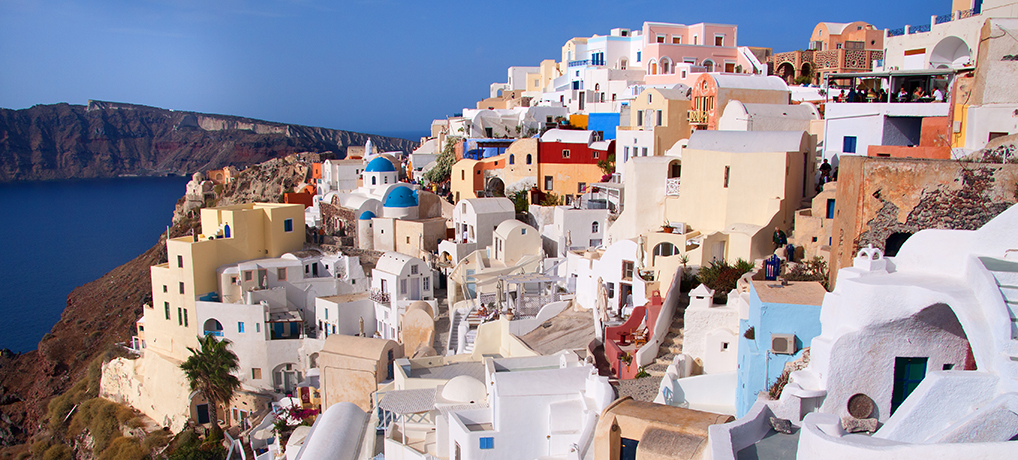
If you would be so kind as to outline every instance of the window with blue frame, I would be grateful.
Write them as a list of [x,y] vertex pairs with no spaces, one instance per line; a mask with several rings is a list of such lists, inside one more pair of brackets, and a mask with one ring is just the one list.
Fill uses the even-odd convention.
[[843,140],[843,152],[848,153],[856,153],[857,137],[855,136],[845,136]]
[[244,323],[242,322],[238,322],[238,331],[239,333],[243,333],[245,332]]
[[493,437],[480,437],[479,440],[479,448],[483,450],[486,449],[493,449],[494,447],[493,441]]
[[287,232],[292,232],[293,230],[293,219],[285,219],[284,222],[284,231]]
[[829,219],[833,219],[835,214],[835,200],[833,199],[829,199],[827,200],[826,209],[826,218]]
[[637,52],[637,62],[641,62],[642,52],[638,51]]

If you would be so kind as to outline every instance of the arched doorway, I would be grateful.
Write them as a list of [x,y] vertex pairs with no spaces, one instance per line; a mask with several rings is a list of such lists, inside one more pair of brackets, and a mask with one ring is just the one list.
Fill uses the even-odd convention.
[[231,229],[229,224],[226,224],[224,227],[224,237],[227,238],[231,238]]
[[965,41],[955,36],[948,36],[937,43],[930,55],[930,68],[960,68],[970,63],[971,59],[971,49]]
[[285,363],[276,366],[273,372],[273,385],[277,390],[288,394],[292,393],[303,377],[302,373],[298,371],[298,366],[294,363]]
[[705,72],[713,72],[714,70],[715,64],[712,60],[708,59],[706,59],[702,62],[702,66],[705,68]]
[[888,236],[885,242],[884,251],[884,255],[887,257],[891,257],[895,256],[903,244],[912,234],[908,232],[896,232]]
[[795,75],[795,69],[791,62],[784,62],[779,64],[776,70],[776,75],[783,79],[787,84],[791,84],[793,82]]
[[812,83],[812,67],[809,62],[803,62],[800,68],[800,77],[810,77]]
[[485,191],[488,197],[505,197],[505,184],[499,177],[494,177],[489,179],[485,187]]

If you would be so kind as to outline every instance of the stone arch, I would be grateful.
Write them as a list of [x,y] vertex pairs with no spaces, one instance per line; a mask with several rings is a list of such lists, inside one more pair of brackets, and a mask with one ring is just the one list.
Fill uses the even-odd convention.
[[776,70],[776,75],[783,79],[789,84],[794,80],[795,76],[795,68],[793,64],[789,62],[784,62],[779,64]]
[[681,177],[681,160],[675,159],[669,162],[667,174],[667,178],[672,179]]
[[661,242],[656,245],[653,250],[653,256],[670,256],[675,255],[680,253],[679,249],[673,244],[669,242]]
[[948,36],[938,42],[931,52],[930,59],[930,68],[960,68],[971,62],[971,47],[962,39],[956,36]]
[[808,62],[803,62],[800,67],[799,77],[809,76],[812,77],[812,67],[810,63]]
[[505,185],[501,178],[497,177],[491,177],[487,182],[485,186],[485,191],[489,197],[505,197]]
[[660,62],[660,74],[669,74],[674,73],[674,69],[672,65],[671,60],[667,57],[663,57]]

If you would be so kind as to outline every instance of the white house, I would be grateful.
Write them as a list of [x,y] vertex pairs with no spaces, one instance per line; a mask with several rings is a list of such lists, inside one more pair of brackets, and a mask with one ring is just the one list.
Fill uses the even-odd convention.
[[372,281],[370,295],[375,307],[376,328],[382,339],[398,340],[400,330],[400,319],[410,303],[421,300],[429,302],[434,312],[434,272],[423,260],[395,252],[386,252],[381,256],[372,272]]
[[[636,240],[620,240],[603,249],[570,252],[567,256],[568,270],[570,274],[569,284],[575,286],[575,301],[583,307],[594,312],[596,329],[600,335],[602,319],[602,314],[617,320],[627,317],[634,307],[645,305],[649,298],[645,280],[638,274],[643,265],[644,250]],[[605,303],[605,311],[599,313],[600,303]],[[598,296],[604,296],[599,301]]]
[[344,294],[317,298],[315,304],[315,314],[318,336],[324,338],[334,334],[351,335],[361,335],[367,337],[372,337],[376,331],[377,326],[374,303],[370,298],[370,294],[366,291],[352,294]]
[[[710,428],[713,459],[734,458],[736,452],[760,440],[769,430],[749,427],[766,426],[769,416],[785,417],[800,425],[797,459],[841,459],[867,457],[898,458],[1006,458],[1018,452],[1018,353],[1018,324],[1015,312],[1018,307],[1018,232],[1018,207],[1013,206],[977,230],[923,230],[909,237],[895,257],[885,258],[878,248],[860,249],[852,267],[840,269],[835,290],[824,297],[821,313],[822,333],[812,340],[810,363],[804,369],[792,372],[778,401],[758,401],[746,416],[732,423]],[[846,428],[865,421],[873,435],[847,433]]]
[[732,100],[725,106],[724,111],[718,121],[718,131],[810,131],[812,120],[820,120],[820,115],[815,105],[807,102],[798,105],[776,104],[755,104]]
[[560,258],[565,258],[569,251],[596,248],[603,244],[608,222],[608,210],[569,206],[558,206],[548,207],[536,205],[530,205],[530,213],[534,218],[544,240],[544,250],[549,257]]
[[455,236],[453,240],[446,240],[439,243],[439,253],[442,259],[450,263],[455,263],[478,248],[484,248],[492,244],[492,235],[499,224],[507,220],[515,219],[515,207],[510,199],[502,197],[494,198],[477,198],[460,200],[453,209],[452,222]]

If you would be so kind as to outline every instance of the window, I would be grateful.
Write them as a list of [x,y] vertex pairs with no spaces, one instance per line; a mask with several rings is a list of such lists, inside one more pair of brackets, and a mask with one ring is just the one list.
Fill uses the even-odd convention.
[[607,289],[608,297],[610,298],[614,298],[615,296],[615,285],[613,282],[609,282],[608,284],[607,282]]
[[181,282],[179,284],[179,292],[180,294],[184,294],[185,292],[184,284],[185,283]]
[[178,267],[181,268],[183,267],[183,256],[181,255],[177,255],[177,259]]
[[656,39],[656,43],[665,43],[666,36],[664,35],[657,35]]
[[828,199],[826,205],[826,218],[829,219],[833,219],[835,214],[835,200],[833,199]]
[[324,318],[324,319],[328,320],[329,318],[328,308],[323,308]]
[[286,268],[278,268],[277,271],[277,279],[280,281],[285,281],[287,278],[287,272]]
[[545,176],[544,181],[544,188],[549,191],[553,190],[553,176]]
[[514,155],[511,154],[509,158],[509,164],[512,165],[515,163]]
[[238,322],[238,333],[243,333],[245,332],[244,323],[242,322]]
[[637,113],[637,126],[643,126],[643,110],[638,110]]
[[187,309],[183,309],[183,322],[184,327],[188,327],[188,318]]
[[261,379],[262,377],[262,373],[260,368],[253,368],[251,369],[252,375],[252,379]]
[[672,35],[672,44],[681,44],[681,36]]
[[164,302],[165,317],[166,321],[171,319],[171,313],[170,309],[169,302]]
[[585,192],[586,184],[585,182],[579,182],[577,188],[579,193],[581,194]]
[[652,93],[648,93],[647,103],[652,103]]
[[857,140],[857,136],[845,136],[843,139],[843,152],[848,153],[856,153]]
[[622,261],[622,280],[631,280],[633,275],[634,267],[634,261]]
[[730,166],[725,166],[724,174],[724,178],[723,187],[728,189],[729,185],[730,173]]
[[693,43],[694,45],[698,45],[698,37],[699,36],[695,35],[693,37]]
[[260,333],[261,332],[260,329],[260,323],[256,323],[256,333]]
[[590,239],[589,242],[589,246],[587,247],[591,247],[595,248],[601,246],[602,240],[603,239]]
[[600,155],[600,152],[595,150],[595,151],[592,152],[592,158],[595,159],[599,159]]
[[724,39],[724,35],[715,35],[714,40],[715,41],[714,45],[717,46],[724,46],[723,43]]
[[427,291],[430,290],[430,285],[431,277],[429,276],[425,276],[422,283],[423,285],[423,290]]
[[411,265],[411,273],[412,275],[416,275],[419,273],[419,269],[417,265]]
[[841,49],[843,48],[843,44],[839,43],[837,44],[836,45],[836,49]]
[[630,146],[625,146],[624,149],[624,162],[627,161],[628,161],[630,148],[628,147]]
[[377,177],[374,177],[374,175],[371,179],[371,185],[377,185]]
[[728,350],[729,348],[729,342],[722,342],[721,345],[721,351],[724,352]]
[[591,227],[591,232],[595,234],[599,232],[599,222],[597,221],[593,221]]
[[656,113],[656,126],[662,126],[663,116],[663,111],[661,110],[657,110]]
[[380,281],[380,289],[382,293],[386,293],[388,292],[387,287],[387,280],[383,279],[381,280]]
[[636,54],[637,60],[636,58],[637,62],[641,62],[642,52],[638,51],[637,52],[637,56]]
[[401,279],[400,282],[400,294],[406,294],[407,292],[407,279]]
[[648,148],[646,147],[642,147],[642,156],[646,157],[648,154]]
[[483,450],[490,449],[494,449],[493,441],[493,437],[480,437],[479,440],[479,448]]
[[243,277],[245,282],[252,281],[253,279],[253,271],[249,270],[247,270],[243,272]]
[[162,291],[163,293],[167,293],[168,292],[168,288],[167,285],[163,285],[162,287]]
[[183,325],[183,321],[182,308],[178,307],[178,312],[177,310],[178,316],[178,325],[182,326]]
[[461,180],[465,180],[465,170],[461,170]]
[[293,219],[291,218],[289,219],[285,219],[284,222],[284,231],[287,232],[292,232],[293,230]]
[[526,164],[528,164],[528,165],[532,163],[532,158],[531,154],[528,154],[526,158]]
[[570,158],[570,155],[571,153],[569,149],[563,149],[562,152],[562,158],[567,159],[565,158]]

